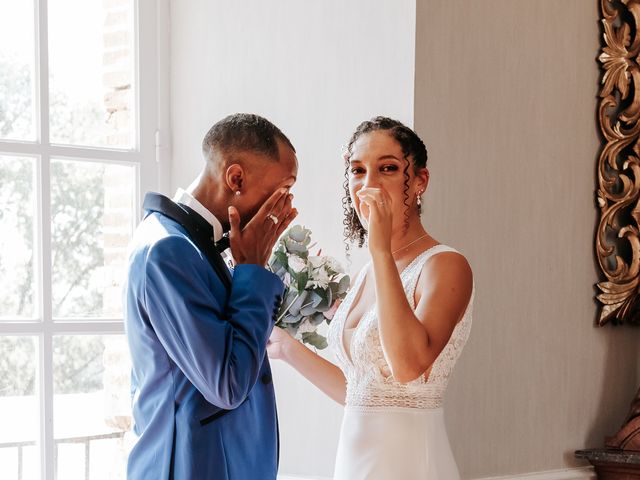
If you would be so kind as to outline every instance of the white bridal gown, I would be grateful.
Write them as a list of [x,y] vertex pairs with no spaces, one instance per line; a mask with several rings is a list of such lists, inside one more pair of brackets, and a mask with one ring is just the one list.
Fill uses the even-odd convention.
[[[456,326],[449,341],[434,363],[427,379],[422,377],[403,385],[393,378],[383,353],[379,337],[376,304],[372,305],[359,322],[353,334],[348,354],[343,341],[344,322],[365,276],[364,268],[336,313],[329,329],[328,338],[347,381],[346,404],[337,453],[334,480],[459,480],[459,474],[449,443],[443,416],[443,398],[450,375],[469,335],[472,319],[473,292],[463,317]],[[444,245],[436,245],[419,255],[401,272],[401,280],[410,305],[415,310],[414,294],[419,275],[426,261],[436,254],[455,250]]]

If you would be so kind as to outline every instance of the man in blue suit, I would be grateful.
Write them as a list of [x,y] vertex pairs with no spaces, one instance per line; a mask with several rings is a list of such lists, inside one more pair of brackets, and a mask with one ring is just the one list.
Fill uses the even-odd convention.
[[[126,291],[126,328],[132,359],[132,385],[135,443],[128,461],[128,479],[198,479],[267,480],[276,479],[279,447],[275,399],[266,347],[283,294],[283,284],[277,276],[265,269],[273,244],[297,214],[289,190],[296,181],[297,165],[295,150],[285,135],[273,124],[258,115],[236,114],[221,120],[212,127],[203,140],[204,170],[186,191],[180,189],[173,201],[158,194],[146,194],[145,215],[132,240]],[[229,270],[220,255],[226,229],[234,262]]]

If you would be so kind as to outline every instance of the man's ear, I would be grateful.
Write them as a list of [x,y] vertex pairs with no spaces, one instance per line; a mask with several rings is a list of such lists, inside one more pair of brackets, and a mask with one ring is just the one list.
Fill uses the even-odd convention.
[[233,193],[242,192],[243,190],[246,177],[243,167],[239,164],[235,163],[228,166],[225,172],[225,182],[227,186]]

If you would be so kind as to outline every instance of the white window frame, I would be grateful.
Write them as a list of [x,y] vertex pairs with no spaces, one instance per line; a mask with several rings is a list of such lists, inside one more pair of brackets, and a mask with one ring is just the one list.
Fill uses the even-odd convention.
[[124,334],[124,323],[122,318],[54,320],[52,314],[51,257],[50,162],[54,158],[133,165],[137,169],[137,182],[135,186],[134,221],[137,225],[141,215],[142,195],[147,191],[162,191],[169,178],[161,173],[168,170],[169,146],[168,55],[168,0],[134,0],[134,83],[136,104],[135,115],[135,141],[131,150],[54,145],[49,142],[49,93],[47,0],[32,0],[34,4],[36,65],[34,82],[36,86],[36,141],[0,141],[0,155],[22,156],[36,159],[36,217],[33,222],[40,227],[34,245],[35,250],[36,306],[36,319],[13,319],[0,321],[0,335],[32,336],[38,338],[37,387],[39,410],[39,436],[37,443],[39,448],[41,480],[55,480],[53,416],[53,336],[63,334]]

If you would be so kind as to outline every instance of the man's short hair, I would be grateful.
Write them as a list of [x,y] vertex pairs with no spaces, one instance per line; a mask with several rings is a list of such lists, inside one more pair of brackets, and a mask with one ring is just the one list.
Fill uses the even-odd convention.
[[282,141],[295,152],[295,149],[288,138],[282,133],[280,129],[268,120],[255,114],[238,113],[228,116],[219,121],[212,126],[203,139],[202,147],[203,155],[210,160],[214,151],[225,153],[236,151],[250,151],[263,154],[275,161],[279,161],[277,140]]

